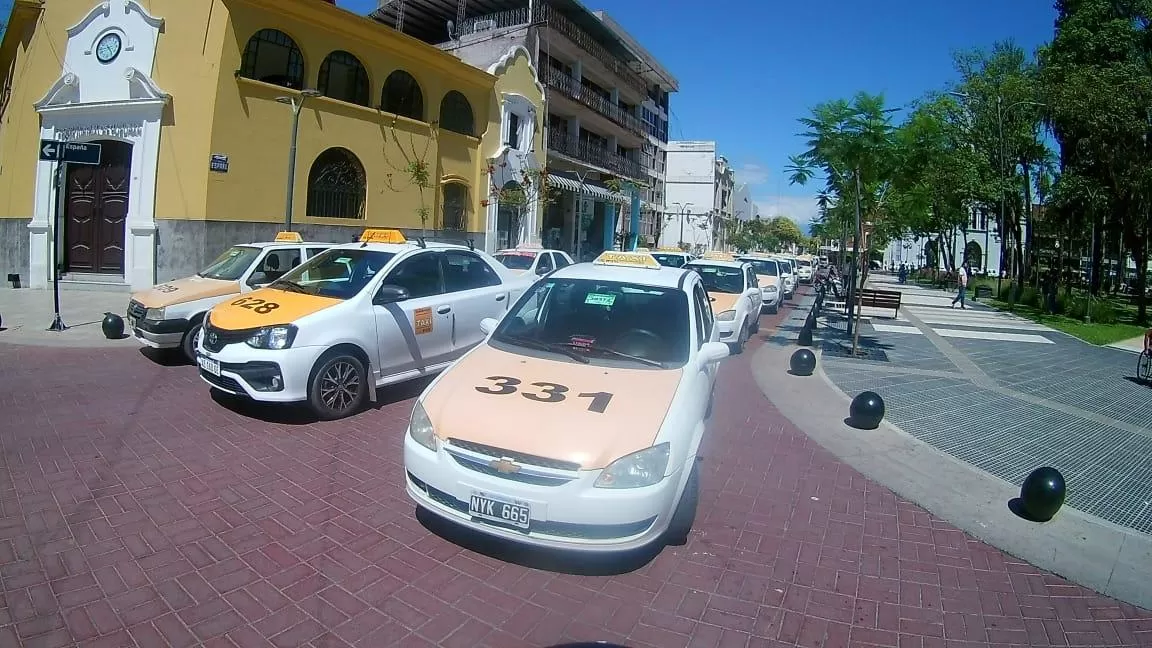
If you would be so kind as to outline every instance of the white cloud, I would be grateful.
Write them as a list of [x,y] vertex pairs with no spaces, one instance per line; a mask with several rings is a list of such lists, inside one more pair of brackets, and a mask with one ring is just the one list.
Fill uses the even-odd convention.
[[758,196],[755,201],[760,211],[760,218],[765,219],[770,219],[780,215],[787,216],[795,222],[806,235],[809,230],[809,224],[817,219],[819,215],[819,209],[816,196],[770,195],[768,196]]
[[735,169],[734,178],[736,184],[760,185],[766,182],[769,174],[767,168],[761,165],[753,163],[746,163]]

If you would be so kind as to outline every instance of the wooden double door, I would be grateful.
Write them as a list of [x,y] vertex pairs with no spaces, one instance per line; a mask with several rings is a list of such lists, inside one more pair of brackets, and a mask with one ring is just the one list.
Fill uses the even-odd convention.
[[126,225],[130,195],[132,144],[113,140],[96,141],[102,146],[100,165],[68,165],[66,176],[64,204],[64,271],[69,272],[108,274],[123,274]]

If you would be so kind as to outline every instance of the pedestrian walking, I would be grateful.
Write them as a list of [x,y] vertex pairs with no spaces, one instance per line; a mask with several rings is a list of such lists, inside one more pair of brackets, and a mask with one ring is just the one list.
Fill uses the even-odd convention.
[[952,300],[951,304],[954,308],[958,302],[961,309],[966,309],[966,291],[970,272],[969,267],[969,262],[965,261],[963,265],[957,269],[957,277],[958,291],[956,297]]

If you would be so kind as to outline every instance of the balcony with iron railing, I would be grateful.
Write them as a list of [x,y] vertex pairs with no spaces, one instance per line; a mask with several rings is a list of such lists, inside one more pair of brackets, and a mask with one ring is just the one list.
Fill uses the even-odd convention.
[[575,78],[563,71],[550,67],[545,67],[540,74],[545,86],[593,110],[629,131],[639,136],[645,136],[645,129],[643,123],[635,116],[631,114],[593,90],[577,82]]
[[644,178],[644,172],[639,162],[611,151],[604,147],[569,134],[566,130],[557,128],[550,128],[548,147],[552,151],[613,172],[626,178],[640,180]]
[[459,38],[467,38],[474,35],[533,24],[547,26],[552,30],[563,36],[596,59],[625,84],[633,88],[643,96],[647,95],[648,85],[639,74],[630,67],[628,62],[613,54],[584,29],[545,2],[535,6],[534,14],[530,13],[529,6],[468,18],[459,25],[456,32]]

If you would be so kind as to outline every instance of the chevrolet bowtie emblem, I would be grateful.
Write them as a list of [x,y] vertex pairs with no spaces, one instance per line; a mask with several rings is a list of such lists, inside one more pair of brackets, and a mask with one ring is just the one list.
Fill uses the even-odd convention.
[[521,471],[521,466],[508,458],[501,458],[501,459],[488,462],[489,467],[501,473],[506,474],[515,473]]

